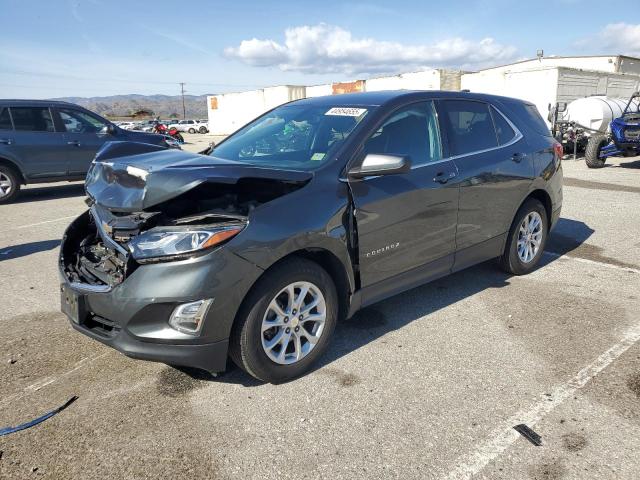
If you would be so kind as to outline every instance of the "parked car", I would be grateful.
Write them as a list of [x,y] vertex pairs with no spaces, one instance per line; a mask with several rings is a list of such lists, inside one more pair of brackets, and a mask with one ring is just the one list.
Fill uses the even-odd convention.
[[147,143],[164,147],[174,147],[178,144],[169,145],[163,136],[138,132],[127,131],[96,114],[79,106],[67,102],[30,100],[0,100],[0,203],[8,203],[18,195],[21,185],[47,182],[83,179],[97,151],[108,141],[123,141]]
[[494,257],[506,272],[516,275],[530,273],[541,260],[548,234],[559,217],[562,200],[561,148],[532,104],[510,98],[461,92],[399,92],[348,94],[295,101],[269,111],[216,146],[208,156],[180,151],[158,151],[130,156],[105,148],[92,166],[86,184],[90,208],[69,225],[61,244],[62,307],[75,329],[130,356],[219,372],[225,369],[228,354],[244,371],[265,382],[284,382],[305,373],[326,350],[336,322],[375,302]]
[[138,124],[135,122],[121,122],[117,125],[121,128],[127,130],[131,130]]
[[180,132],[186,132],[191,134],[198,133],[208,133],[208,123],[203,123],[198,120],[179,120],[181,121],[171,123],[168,127],[170,128],[173,127],[177,128]]

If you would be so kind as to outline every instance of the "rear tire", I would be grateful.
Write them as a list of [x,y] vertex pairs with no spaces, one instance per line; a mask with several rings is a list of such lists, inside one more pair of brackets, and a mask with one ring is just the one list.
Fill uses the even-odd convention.
[[[248,294],[237,316],[230,339],[230,355],[233,361],[250,375],[265,382],[280,383],[294,379],[309,371],[313,363],[326,351],[337,320],[338,310],[338,299],[334,283],[326,271],[314,262],[301,258],[292,258],[283,262],[264,274]],[[287,288],[293,285],[306,285],[311,287],[301,300],[297,312],[295,300],[302,290],[295,287],[293,298],[287,294]],[[306,308],[319,298],[323,307]],[[275,314],[274,301],[285,316]],[[292,304],[284,303],[288,298],[292,298]],[[321,322],[310,318],[324,317]],[[276,326],[265,329],[272,321]]]
[[[549,227],[549,222],[546,211],[541,202],[533,198],[529,198],[525,201],[516,214],[507,238],[505,249],[499,260],[500,267],[506,272],[515,275],[524,275],[534,270],[540,261],[546,244]],[[528,227],[537,226],[529,231]],[[527,246],[531,247],[530,251]]]
[[608,142],[607,136],[598,134],[594,134],[589,138],[585,152],[585,162],[589,168],[603,168],[605,165],[606,159],[599,158],[600,151]]
[[197,131],[193,128],[189,128],[188,131],[188,133],[193,134],[197,133],[195,132]]
[[17,172],[12,168],[4,165],[0,165],[0,204],[10,203],[16,198],[20,190],[21,185],[20,182],[20,178]]
[[206,131],[208,131],[206,127],[203,126],[199,128],[199,133],[204,134],[208,132]]

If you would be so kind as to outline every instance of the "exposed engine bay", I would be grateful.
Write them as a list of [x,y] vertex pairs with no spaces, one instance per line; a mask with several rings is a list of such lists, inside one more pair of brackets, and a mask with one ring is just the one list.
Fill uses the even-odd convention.
[[129,213],[112,211],[102,206],[91,197],[87,199],[90,209],[73,222],[65,234],[61,258],[64,273],[71,282],[86,284],[96,287],[112,287],[119,284],[138,267],[140,263],[132,257],[131,241],[144,232],[163,227],[198,227],[208,226],[231,227],[239,225],[243,228],[248,223],[251,212],[262,204],[273,200],[301,187],[305,183],[269,179],[243,178],[232,184],[205,182],[186,192],[151,208],[147,211]]

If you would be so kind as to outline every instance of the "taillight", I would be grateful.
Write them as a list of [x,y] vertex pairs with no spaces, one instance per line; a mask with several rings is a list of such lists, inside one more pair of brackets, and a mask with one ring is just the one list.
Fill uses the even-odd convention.
[[556,142],[553,147],[554,148],[554,152],[556,156],[558,159],[562,159],[564,154],[562,145],[560,143]]

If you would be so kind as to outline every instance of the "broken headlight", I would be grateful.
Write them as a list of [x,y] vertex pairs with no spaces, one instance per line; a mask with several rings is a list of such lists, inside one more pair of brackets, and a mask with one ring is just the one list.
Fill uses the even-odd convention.
[[186,228],[166,227],[157,227],[142,233],[129,242],[129,248],[134,258],[142,263],[146,261],[158,261],[184,258],[195,252],[216,246],[238,234],[243,229],[245,225],[228,225],[213,227],[190,227]]

